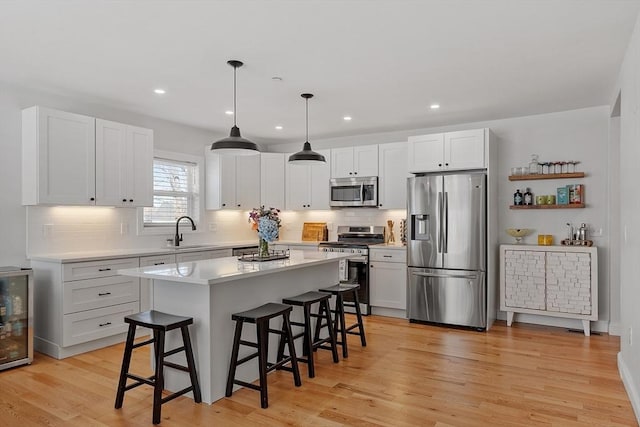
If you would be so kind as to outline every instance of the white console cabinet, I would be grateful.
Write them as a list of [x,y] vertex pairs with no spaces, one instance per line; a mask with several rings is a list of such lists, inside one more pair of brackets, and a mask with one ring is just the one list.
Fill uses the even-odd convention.
[[500,310],[507,312],[507,325],[511,325],[515,313],[522,313],[578,319],[582,320],[585,335],[590,336],[590,321],[596,321],[598,317],[597,249],[592,247],[514,245],[500,245]]

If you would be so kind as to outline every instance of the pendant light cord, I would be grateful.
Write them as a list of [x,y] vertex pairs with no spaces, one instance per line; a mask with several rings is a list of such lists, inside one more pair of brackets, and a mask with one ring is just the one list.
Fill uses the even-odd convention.
[[238,67],[234,66],[234,87],[233,91],[234,107],[234,115],[233,113],[234,119],[234,127],[236,127],[237,116],[236,101],[236,74],[237,68]]
[[308,142],[308,133],[309,135],[308,128],[308,98],[305,98],[306,104],[306,142]]

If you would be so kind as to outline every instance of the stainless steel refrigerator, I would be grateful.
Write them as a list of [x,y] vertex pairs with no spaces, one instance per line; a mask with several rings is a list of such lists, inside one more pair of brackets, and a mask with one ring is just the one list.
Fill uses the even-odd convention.
[[482,171],[444,174],[429,174],[408,178],[408,293],[408,319],[414,322],[430,322],[469,327],[485,330],[487,326],[487,293],[486,274],[487,270],[486,241],[487,236],[486,173]]

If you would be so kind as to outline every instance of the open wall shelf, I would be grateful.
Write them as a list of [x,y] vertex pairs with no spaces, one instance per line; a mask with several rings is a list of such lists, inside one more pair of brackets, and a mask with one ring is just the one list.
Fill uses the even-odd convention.
[[542,205],[511,205],[509,209],[564,209],[581,208],[585,208],[585,204],[581,203],[582,204],[577,204],[564,204]]
[[517,175],[512,175],[507,178],[511,181],[535,180],[550,179],[562,179],[566,178],[570,179],[575,178],[583,178],[586,174],[583,172],[576,172],[572,173],[546,174],[539,174]]

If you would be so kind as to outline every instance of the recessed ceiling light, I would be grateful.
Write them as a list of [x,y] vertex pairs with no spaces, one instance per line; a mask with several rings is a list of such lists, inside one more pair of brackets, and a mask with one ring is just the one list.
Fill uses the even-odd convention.
[[235,113],[231,110],[228,110],[224,112],[226,113],[224,114],[228,115],[232,115]]
[[431,103],[430,108],[436,110],[434,109],[439,109],[440,107],[440,105],[436,103],[433,104],[432,105]]
[[155,90],[154,88],[154,93],[161,95],[166,93],[166,90],[161,88],[156,88]]
[[282,130],[283,128],[284,127],[280,125],[276,125],[275,128],[277,130]]
[[352,117],[350,116],[347,116],[343,117],[343,120],[347,121],[351,121],[352,119]]

